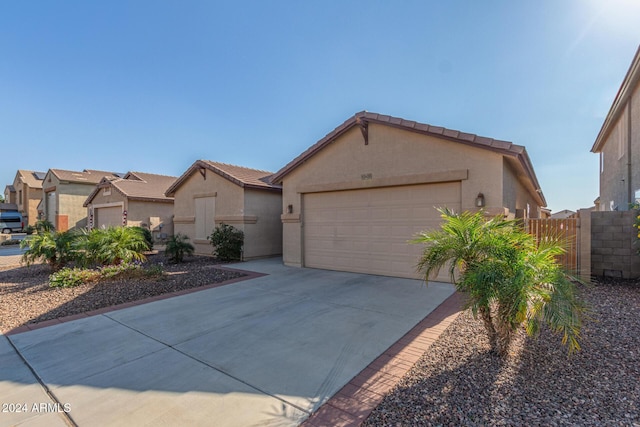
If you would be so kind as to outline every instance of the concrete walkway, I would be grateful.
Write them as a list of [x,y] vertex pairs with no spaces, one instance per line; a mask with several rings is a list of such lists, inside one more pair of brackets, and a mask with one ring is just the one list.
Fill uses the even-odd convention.
[[297,426],[380,356],[454,292],[449,284],[432,283],[427,287],[419,281],[368,275],[283,267],[279,258],[242,263],[238,268],[269,274],[262,277],[6,337],[0,337],[0,393],[3,402],[24,403],[19,412],[14,407],[0,413],[0,425],[139,425],[201,425],[232,426],[267,425]]

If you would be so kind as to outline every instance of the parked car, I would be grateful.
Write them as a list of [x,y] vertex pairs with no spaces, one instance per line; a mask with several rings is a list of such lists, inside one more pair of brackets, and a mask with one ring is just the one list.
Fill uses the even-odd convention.
[[13,232],[22,232],[24,227],[24,223],[22,215],[20,212],[0,212],[0,231],[4,234],[9,234]]

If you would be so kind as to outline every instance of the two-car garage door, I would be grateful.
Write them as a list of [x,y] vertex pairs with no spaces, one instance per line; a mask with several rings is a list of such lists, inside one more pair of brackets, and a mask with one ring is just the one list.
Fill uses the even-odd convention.
[[[402,277],[417,278],[416,265],[421,253],[422,245],[408,243],[420,231],[438,227],[442,221],[436,207],[447,207],[459,212],[461,199],[460,182],[443,183],[312,193],[304,194],[304,265],[308,267]],[[446,272],[441,272],[437,280],[448,280]]]

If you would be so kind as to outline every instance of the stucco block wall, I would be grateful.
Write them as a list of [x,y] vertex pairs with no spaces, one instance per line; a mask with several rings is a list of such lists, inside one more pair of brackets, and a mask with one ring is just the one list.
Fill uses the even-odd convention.
[[370,122],[368,129],[368,145],[365,144],[359,128],[355,126],[283,178],[283,212],[287,212],[288,205],[292,205],[293,213],[283,215],[283,258],[285,265],[302,266],[301,212],[303,213],[302,194],[309,192],[365,188],[385,186],[392,182],[396,185],[410,184],[418,184],[421,177],[432,182],[461,181],[461,210],[475,210],[475,199],[479,193],[484,193],[487,211],[504,212],[503,187],[503,156],[487,150]]
[[632,197],[635,198],[636,192],[640,192],[640,84],[635,89],[630,102],[632,107],[630,111],[631,119],[630,136],[631,140],[632,178],[631,180],[632,184]]
[[633,226],[637,211],[600,211],[591,213],[591,273],[595,276],[610,276],[628,278],[635,278],[640,277],[640,255],[637,254],[636,231]]

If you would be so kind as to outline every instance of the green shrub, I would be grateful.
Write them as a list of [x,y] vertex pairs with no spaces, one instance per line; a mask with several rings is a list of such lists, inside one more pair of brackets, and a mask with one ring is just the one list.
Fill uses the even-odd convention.
[[146,258],[143,253],[148,250],[148,247],[143,234],[133,227],[109,227],[107,228],[96,228],[89,231],[84,230],[81,236],[76,243],[76,249],[79,256],[75,259],[79,264],[84,266],[99,265],[116,265],[122,263],[129,263],[135,261],[144,261]]
[[118,276],[135,276],[135,272],[142,270],[142,266],[137,263],[123,263],[116,265],[109,265],[98,268],[101,278],[108,279]]
[[133,226],[129,228],[136,230],[142,234],[147,244],[149,252],[153,249],[154,244],[153,239],[152,232],[147,228],[142,227],[138,226]]
[[214,248],[213,254],[222,261],[241,260],[244,240],[244,235],[243,231],[237,229],[232,226],[222,223],[214,229],[211,235],[207,237]]
[[60,271],[55,272],[49,276],[49,283],[51,287],[73,287],[96,281],[100,279],[100,272],[94,270],[90,270],[78,268],[70,268],[66,267],[59,270]]
[[71,230],[63,232],[56,232],[46,228],[40,228],[38,234],[31,236],[27,239],[23,239],[20,244],[21,248],[30,247],[23,255],[23,260],[28,266],[35,262],[43,261],[49,264],[54,272],[62,268],[68,263],[78,258],[76,244],[81,235],[78,232]]
[[189,237],[180,233],[172,236],[168,239],[166,246],[165,254],[170,262],[174,263],[178,263],[182,262],[185,256],[189,256],[193,255],[195,249],[193,245],[188,242]]
[[35,229],[37,233],[46,232],[50,232],[55,230],[54,224],[45,219],[44,220],[40,220],[36,221],[35,228]]
[[32,225],[28,225],[24,230],[27,235],[33,235],[36,230],[36,228]]

